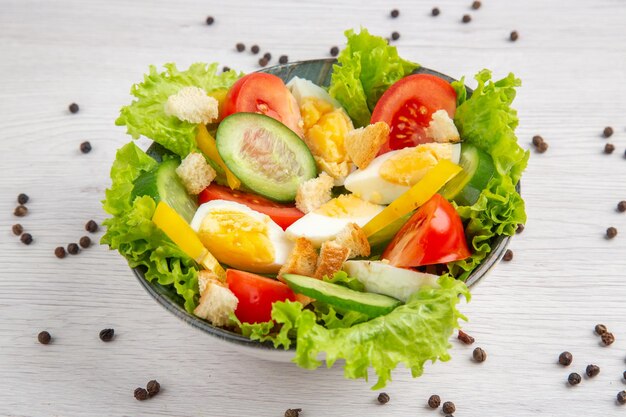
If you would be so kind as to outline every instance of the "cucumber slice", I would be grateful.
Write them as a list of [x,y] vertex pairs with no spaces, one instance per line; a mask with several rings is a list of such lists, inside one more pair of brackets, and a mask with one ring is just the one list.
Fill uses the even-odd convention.
[[148,195],[153,198],[155,202],[164,201],[189,223],[192,219],[197,209],[195,198],[188,194],[184,186],[175,171],[179,164],[179,160],[171,159],[159,164],[155,170],[142,173],[135,181],[133,190],[131,195],[133,199],[138,196]]
[[275,119],[264,115],[253,113],[236,113],[227,117],[220,123],[216,135],[217,148],[225,164],[246,187],[259,194],[276,201],[287,202],[294,201],[299,184],[316,176],[317,172],[315,162],[306,144],[290,129]]
[[463,143],[461,149],[461,155],[459,164],[464,170],[444,186],[440,193],[448,200],[454,200],[459,206],[471,206],[477,201],[481,193],[487,186],[496,171],[491,156],[473,145],[467,143]]
[[337,307],[362,313],[372,318],[386,314],[390,312],[402,303],[394,298],[378,294],[360,292],[352,290],[342,286],[322,281],[317,279],[299,275],[291,274],[284,274],[282,277],[287,284],[293,291]]

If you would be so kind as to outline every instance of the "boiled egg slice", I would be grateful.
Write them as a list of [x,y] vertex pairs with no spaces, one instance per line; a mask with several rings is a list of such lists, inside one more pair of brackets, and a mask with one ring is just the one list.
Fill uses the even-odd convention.
[[197,232],[198,236],[204,245],[215,257],[218,261],[234,268],[252,272],[265,273],[276,273],[285,262],[293,247],[293,243],[287,237],[284,231],[268,216],[237,202],[222,200],[213,200],[201,205],[197,210],[191,223],[191,227]]

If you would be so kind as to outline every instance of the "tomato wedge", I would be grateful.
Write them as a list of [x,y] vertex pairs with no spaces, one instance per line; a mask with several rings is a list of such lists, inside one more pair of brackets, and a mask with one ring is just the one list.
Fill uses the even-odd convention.
[[293,205],[280,204],[260,196],[253,194],[232,190],[229,188],[215,184],[211,184],[200,193],[198,197],[198,203],[201,204],[214,200],[224,200],[237,202],[245,205],[251,209],[267,215],[284,230],[297,220],[305,215]]
[[462,222],[454,207],[444,198],[439,194],[435,194],[431,199],[416,211],[399,231],[382,254],[382,258],[389,260],[391,265],[399,267],[412,267],[445,263],[465,259],[471,255],[467,245]]
[[301,137],[303,137],[303,132],[300,111],[296,100],[279,77],[265,73],[251,73],[241,78],[231,87],[226,96],[223,108],[223,117],[240,112],[262,113],[283,123]]
[[229,288],[239,300],[235,314],[241,322],[251,323],[264,322],[271,320],[271,310],[273,302],[288,300],[295,301],[296,297],[294,293],[287,285],[273,279],[264,277],[252,273],[231,269],[226,270],[226,280]]
[[382,146],[379,155],[393,150],[411,147],[424,143],[433,142],[425,133],[425,128],[429,125],[433,112],[444,108],[452,119],[456,108],[456,93],[449,83],[439,77],[428,74],[415,74],[406,77],[393,84],[381,97],[373,111],[371,119],[371,123],[382,121],[390,125],[390,134],[388,142]]

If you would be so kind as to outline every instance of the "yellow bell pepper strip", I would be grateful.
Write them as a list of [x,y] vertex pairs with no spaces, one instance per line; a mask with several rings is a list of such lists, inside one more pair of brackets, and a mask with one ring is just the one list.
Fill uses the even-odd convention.
[[221,280],[225,280],[226,276],[225,271],[214,256],[206,249],[194,231],[184,219],[165,202],[160,201],[157,206],[153,216],[152,221],[183,251],[206,269],[216,274]]
[[228,89],[224,88],[220,89],[214,90],[206,94],[216,99],[218,102],[218,112],[219,116],[218,121],[221,121],[223,117],[223,108],[225,101],[226,96],[228,92]]
[[224,170],[229,187],[234,190],[239,188],[241,184],[240,180],[230,171],[219,154],[217,148],[215,140],[208,131],[204,124],[198,124],[198,131],[196,138],[197,145],[204,154],[216,163]]
[[367,223],[363,228],[364,233],[369,237],[391,223],[424,204],[444,186],[450,180],[462,171],[461,167],[447,160],[440,160],[437,165],[427,172],[427,174],[407,191],[395,200],[382,211]]

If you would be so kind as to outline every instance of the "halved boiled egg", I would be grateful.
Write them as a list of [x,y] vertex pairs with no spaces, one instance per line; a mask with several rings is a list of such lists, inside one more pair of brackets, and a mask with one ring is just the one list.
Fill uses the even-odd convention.
[[285,262],[293,247],[293,243],[286,236],[285,232],[268,216],[237,202],[222,200],[213,200],[201,205],[196,212],[192,221],[191,225],[204,245],[215,257],[219,261],[235,268],[253,272],[266,273],[276,273]]
[[295,239],[300,237],[304,237],[310,240],[314,246],[319,247],[324,242],[333,238],[338,234],[350,223],[355,223],[360,226],[363,226],[370,220],[383,210],[383,206],[373,204],[353,195],[342,195],[329,201],[317,209],[308,213],[288,227],[285,232],[289,238]]
[[350,174],[345,181],[345,188],[367,201],[377,204],[389,204],[417,183],[431,169],[442,159],[447,159],[458,164],[460,157],[461,144],[441,143],[426,143],[414,147],[391,151],[377,157],[364,169],[358,169]]

